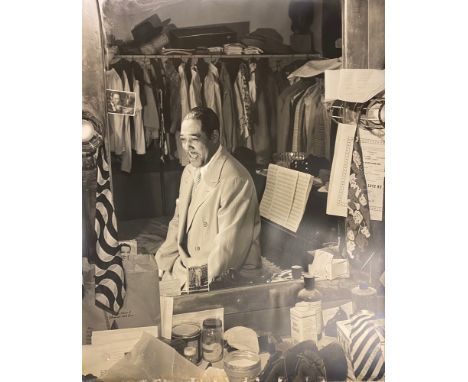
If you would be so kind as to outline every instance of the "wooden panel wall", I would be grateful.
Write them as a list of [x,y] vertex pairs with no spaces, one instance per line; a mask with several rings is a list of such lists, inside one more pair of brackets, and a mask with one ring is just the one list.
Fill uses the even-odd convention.
[[385,0],[343,0],[343,63],[344,68],[353,69],[384,69],[385,61]]

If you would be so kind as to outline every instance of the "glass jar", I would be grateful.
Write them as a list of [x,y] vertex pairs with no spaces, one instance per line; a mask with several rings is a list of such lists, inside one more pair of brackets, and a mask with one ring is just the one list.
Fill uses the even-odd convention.
[[261,366],[260,357],[256,354],[249,351],[238,350],[228,354],[224,360],[224,369],[230,382],[254,382],[261,371]]
[[202,350],[203,358],[205,361],[213,363],[221,360],[223,356],[223,337],[222,320],[215,318],[208,318],[203,321],[202,338]]
[[[201,360],[200,341],[200,329],[198,325],[194,323],[180,323],[182,324],[175,325],[172,330],[172,339],[177,339],[183,341],[184,345],[179,351],[179,353],[195,364],[199,364]],[[186,351],[189,353],[188,356],[184,353],[186,348],[193,348]],[[194,355],[193,353],[192,349],[196,350]]]

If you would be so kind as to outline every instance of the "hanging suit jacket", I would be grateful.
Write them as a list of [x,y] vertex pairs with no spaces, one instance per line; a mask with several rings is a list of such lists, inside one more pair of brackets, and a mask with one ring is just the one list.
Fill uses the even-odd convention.
[[228,151],[233,152],[238,145],[238,134],[239,130],[237,117],[235,114],[235,96],[232,87],[231,81],[225,64],[221,62],[220,81],[220,86],[222,90],[222,115],[224,130],[220,132],[220,142]]
[[[155,255],[159,269],[164,271],[163,279],[180,279],[182,288],[187,280],[187,267],[194,266],[208,265],[208,278],[209,282],[230,268],[239,269],[245,265],[261,267],[260,234],[260,219],[256,191],[252,178],[246,169],[222,147],[220,154],[203,177],[193,200],[191,198],[195,168],[190,164],[186,166],[182,175],[179,193],[174,216],[169,225],[166,240]],[[190,210],[194,213],[189,214],[190,203],[195,203]]]

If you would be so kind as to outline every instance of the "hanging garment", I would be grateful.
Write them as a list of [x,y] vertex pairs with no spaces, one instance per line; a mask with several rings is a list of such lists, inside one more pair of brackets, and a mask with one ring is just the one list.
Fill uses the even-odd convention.
[[267,108],[265,89],[264,71],[255,64],[250,64],[250,71],[249,92],[252,104],[251,112],[254,135],[253,133],[253,147],[256,154],[256,163],[262,165],[267,165],[270,163],[272,150],[271,149],[271,144],[269,122],[269,116],[271,112]]
[[203,106],[202,99],[202,86],[198,72],[197,67],[192,65],[191,70],[191,75],[192,77],[189,92],[190,109],[191,109],[198,106]]
[[156,102],[152,88],[151,79],[150,80],[149,70],[151,70],[150,66],[145,67],[143,72],[144,78],[144,83],[143,87],[145,94],[147,102],[143,109],[143,122],[145,131],[145,135],[146,145],[148,146],[151,141],[159,137],[159,119]]
[[222,90],[222,108],[223,130],[220,136],[220,142],[228,151],[232,152],[237,148],[239,139],[238,134],[239,130],[238,125],[238,119],[235,114],[235,95],[233,92],[230,76],[225,64],[221,62],[220,81],[220,86]]
[[181,118],[183,119],[188,112],[190,111],[189,94],[189,87],[186,75],[185,74],[185,64],[181,63],[178,68],[179,75],[180,81],[180,87],[179,91],[180,95],[181,113]]
[[317,99],[314,122],[314,126],[312,134],[308,133],[307,144],[307,152],[319,157],[325,158],[330,160],[330,150],[331,120],[327,110],[323,102],[323,90],[319,92]]
[[221,91],[220,93],[219,77],[218,70],[214,64],[210,62],[208,66],[208,71],[206,76],[204,80],[204,89],[205,105],[214,111],[218,117],[219,121],[220,129],[220,136],[225,136],[222,114]]
[[350,176],[349,179],[348,202],[348,212],[345,223],[346,235],[346,242],[347,254],[351,259],[355,259],[362,264],[367,258],[369,254],[368,249],[371,235],[370,228],[370,217],[368,197],[367,186],[364,170],[364,166],[362,158],[362,152],[359,135],[360,128],[358,124],[354,141],[353,147]]
[[160,118],[160,135],[159,146],[161,154],[161,160],[165,161],[165,157],[169,157],[170,160],[173,150],[170,139],[171,117],[171,110],[170,87],[169,80],[166,74],[161,60],[152,59],[150,61],[154,69],[155,77],[155,90],[159,116]]
[[306,100],[309,100],[311,93],[315,90],[316,86],[315,84],[306,89],[299,97],[296,105],[294,109],[294,117],[292,129],[291,150],[293,152],[305,152],[305,131],[304,127],[305,113],[305,104]]
[[[318,107],[321,97],[321,86],[320,82],[317,82],[309,88],[308,88],[304,95],[303,104],[303,117],[299,131],[298,141],[297,144],[301,151],[318,156],[313,149],[317,135],[315,133],[319,128],[316,123],[321,121],[316,118],[320,115]],[[321,130],[323,130],[322,126]]]
[[277,136],[277,108],[279,93],[278,86],[276,81],[274,75],[269,66],[265,66],[264,70],[265,74],[265,88],[264,92],[266,105],[266,109],[268,110],[269,121],[268,122],[270,138],[270,144],[272,152],[276,151],[277,143],[276,144]]
[[[119,155],[121,154],[123,130],[124,130],[124,116],[119,114],[108,114],[109,132],[109,139],[110,147],[111,151]],[[121,78],[115,69],[113,68],[106,72],[107,87],[113,90],[124,91],[124,86]]]
[[[182,121],[186,114],[190,111],[189,98],[189,89],[187,79],[185,73],[185,64],[181,63],[178,68],[179,82],[180,111],[180,120]],[[180,138],[180,126],[175,135],[176,144],[179,161],[182,166],[186,166],[189,162],[187,154],[183,148]]]
[[96,285],[95,292],[96,305],[116,316],[124,302],[125,294],[125,276],[120,253],[120,247],[118,241],[116,218],[114,211],[113,200],[110,183],[110,171],[106,157],[106,151],[103,144],[98,150],[97,159],[97,185],[96,206],[95,229],[97,237],[96,246],[95,281]]
[[[131,172],[132,162],[132,147],[131,138],[130,123],[129,116],[125,114],[124,119],[124,127],[122,137],[121,147],[116,146],[116,152],[118,155],[117,148],[119,148],[122,156],[121,170],[127,172]],[[122,74],[124,78],[124,91],[130,92],[130,87],[126,73],[124,70]]]
[[180,79],[179,74],[170,60],[167,60],[164,64],[164,68],[166,75],[168,83],[168,87],[170,103],[170,113],[171,117],[169,131],[170,133],[175,134],[176,131],[180,130],[181,118],[181,106],[180,83]]
[[132,147],[136,152],[137,154],[142,155],[146,154],[145,136],[143,120],[142,111],[143,109],[140,94],[140,82],[134,77],[133,84],[133,90],[135,93],[135,113],[133,117],[133,122],[134,127],[132,137]]
[[[310,82],[304,81],[300,81],[285,88],[278,97],[277,116],[277,149],[277,153],[286,152],[290,150],[290,135],[292,139],[291,128],[292,128],[291,113],[294,109],[292,106],[291,100],[304,92],[310,85]],[[294,111],[292,115],[294,118]]]
[[384,337],[382,328],[376,325],[374,314],[369,312],[360,312],[351,317],[350,324],[350,355],[355,377],[357,381],[374,381],[383,380],[385,373],[385,363],[384,356],[382,352],[380,336]]
[[251,103],[249,91],[248,76],[248,68],[244,63],[240,63],[239,69],[234,86],[236,105],[236,110],[239,120],[239,130],[240,140],[239,145],[253,150],[253,145],[251,133],[252,133],[251,114]]

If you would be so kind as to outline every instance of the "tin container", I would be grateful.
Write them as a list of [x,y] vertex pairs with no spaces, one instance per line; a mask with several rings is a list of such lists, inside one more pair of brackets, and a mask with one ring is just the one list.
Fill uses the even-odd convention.
[[261,366],[260,357],[255,353],[248,351],[239,350],[227,354],[224,358],[224,369],[228,377],[230,382],[254,382],[256,378],[261,372]]
[[[198,365],[201,361],[201,356],[200,339],[201,331],[199,326],[195,323],[183,323],[173,326],[172,331],[172,339],[177,339],[182,340],[185,344],[183,349],[178,350],[178,352],[193,363]],[[192,348],[196,350],[194,355],[192,349],[184,350],[187,348]]]

